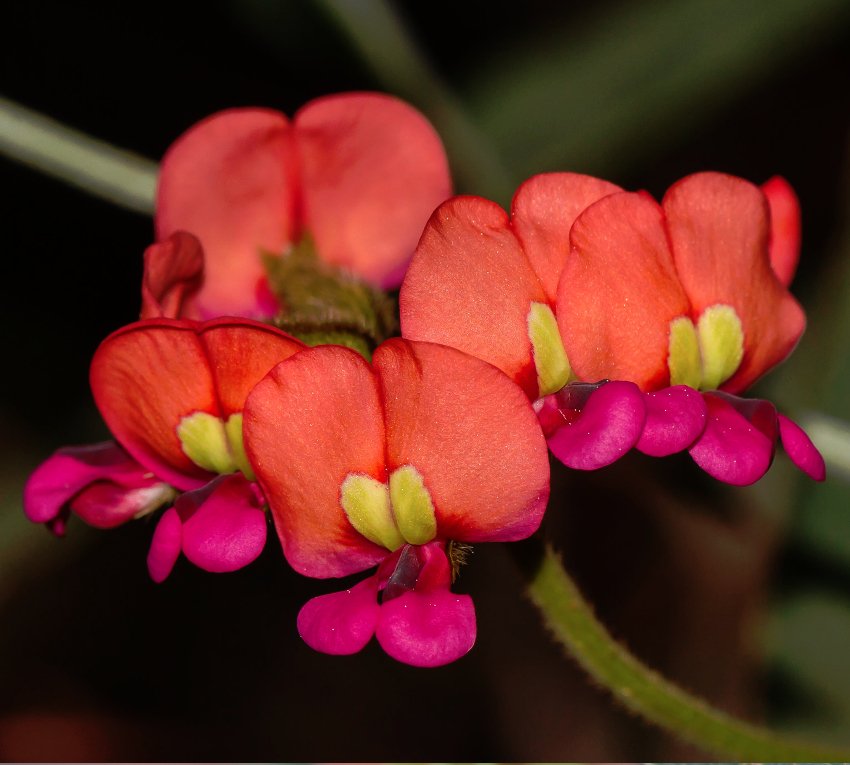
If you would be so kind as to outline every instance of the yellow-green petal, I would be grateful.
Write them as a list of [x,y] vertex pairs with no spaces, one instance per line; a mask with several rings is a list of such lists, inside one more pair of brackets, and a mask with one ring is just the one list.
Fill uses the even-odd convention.
[[342,483],[340,502],[345,513],[353,527],[367,539],[392,551],[396,550],[405,543],[395,523],[390,505],[390,497],[387,485],[369,476],[358,474],[349,474]]
[[207,412],[200,411],[183,417],[177,427],[177,433],[183,451],[197,466],[215,473],[223,474],[235,472],[237,468],[232,457],[224,424],[220,418]]
[[699,341],[696,328],[690,318],[682,316],[670,321],[668,352],[668,365],[671,385],[687,385],[698,390],[702,383],[702,365]]
[[743,328],[740,319],[732,306],[721,304],[717,304],[705,309],[698,320],[697,329],[702,357],[703,374],[702,387],[706,390],[712,390],[717,388],[734,374],[740,365],[743,356],[744,338]]
[[436,538],[437,524],[433,503],[420,473],[412,465],[405,465],[395,470],[390,476],[389,487],[392,510],[398,528],[403,538],[410,544],[425,544]]
[[243,474],[249,481],[255,480],[255,475],[248,460],[245,450],[243,436],[243,414],[242,416],[242,412],[231,414],[224,426],[228,441],[233,463]]
[[542,303],[532,302],[527,318],[527,326],[528,336],[532,346],[533,356],[536,369],[540,397],[556,392],[565,386],[570,378],[571,370],[554,314],[549,306]]

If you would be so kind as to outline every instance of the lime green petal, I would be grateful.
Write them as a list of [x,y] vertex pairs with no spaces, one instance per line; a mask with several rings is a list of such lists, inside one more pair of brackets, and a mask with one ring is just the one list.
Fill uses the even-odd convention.
[[390,477],[389,488],[393,515],[399,530],[406,541],[411,544],[426,544],[436,537],[437,525],[433,503],[420,473],[412,465],[405,465],[395,470]]
[[199,411],[182,418],[177,428],[177,433],[183,451],[198,467],[220,474],[233,473],[237,468],[231,455],[224,423],[219,417],[206,412]]
[[341,488],[341,505],[352,526],[361,534],[371,541],[393,551],[402,546],[405,542],[395,524],[390,504],[390,497],[387,485],[369,476],[358,474],[349,474],[343,482]]
[[570,378],[571,370],[554,314],[549,306],[543,303],[533,302],[527,317],[528,336],[532,346],[534,361],[537,373],[539,393],[541,397],[556,392],[565,386]]
[[670,322],[669,339],[668,364],[671,385],[687,385],[696,389],[700,388],[702,381],[702,366],[699,341],[696,328],[690,318],[681,316]]
[[735,310],[729,305],[717,304],[705,309],[699,318],[697,328],[702,355],[703,377],[702,387],[706,390],[716,389],[733,375],[740,365],[743,356],[744,336],[741,322]]
[[243,414],[242,416],[242,412],[231,414],[224,426],[233,462],[237,467],[249,481],[255,480],[255,475],[248,460],[244,446],[242,425],[243,427]]

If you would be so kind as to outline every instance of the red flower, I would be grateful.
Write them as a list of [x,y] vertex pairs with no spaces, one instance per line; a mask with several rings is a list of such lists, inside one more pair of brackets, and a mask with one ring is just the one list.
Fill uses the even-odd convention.
[[[281,255],[309,234],[321,259],[350,271],[381,288],[398,286],[423,226],[433,209],[451,193],[446,157],[437,134],[421,114],[397,99],[380,94],[352,93],[324,97],[306,104],[290,122],[282,113],[264,109],[233,109],[216,114],[195,125],[173,144],[163,159],[157,195],[156,235],[166,248],[170,237],[180,230],[194,233],[204,250],[206,263],[203,283],[194,295],[186,291],[182,315],[200,319],[223,314],[262,318],[275,313],[275,302],[267,287],[261,254]],[[178,268],[168,276],[173,280],[196,278]],[[186,241],[177,247],[183,257]],[[162,285],[161,273],[152,280]]]
[[475,638],[474,611],[469,597],[451,594],[446,547],[450,540],[473,542],[519,540],[538,528],[549,494],[547,451],[536,418],[521,390],[491,365],[444,346],[393,339],[376,349],[371,366],[357,353],[334,345],[306,350],[278,365],[249,395],[245,408],[246,448],[271,509],[287,560],[300,573],[319,578],[344,576],[378,565],[377,573],[350,590],[313,599],[302,610],[298,622],[301,635],[315,649],[330,653],[355,653],[375,634],[383,648],[398,660],[430,667],[454,660],[470,650]]
[[[785,418],[755,413],[731,394],[740,392],[790,353],[804,328],[803,311],[785,287],[797,262],[800,216],[793,193],[782,179],[773,179],[763,191],[742,180],[713,172],[688,176],[671,188],[660,206],[646,194],[624,193],[604,182],[570,174],[538,176],[524,183],[514,198],[511,220],[493,203],[477,198],[454,198],[438,208],[425,230],[400,294],[403,336],[449,344],[496,364],[521,384],[536,404],[553,452],[569,466],[590,469],[611,463],[634,446],[658,456],[689,448],[696,461],[714,476],[732,483],[751,483],[768,468],[779,436],[795,463],[815,478],[823,478],[823,461],[803,433]],[[724,390],[724,395],[697,396],[693,390]]]

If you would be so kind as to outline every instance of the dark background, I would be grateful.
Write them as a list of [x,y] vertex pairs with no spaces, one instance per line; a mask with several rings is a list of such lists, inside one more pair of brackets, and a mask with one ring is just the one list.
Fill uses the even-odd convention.
[[[61,542],[22,519],[19,496],[26,474],[60,445],[90,442],[106,436],[87,389],[87,363],[101,338],[138,315],[142,251],[152,239],[151,220],[3,158],[2,348],[5,358],[0,383],[0,758],[62,760],[648,760],[704,757],[618,710],[552,644],[522,592],[522,578],[507,546],[478,546],[458,586],[475,597],[480,641],[468,657],[447,668],[427,671],[396,664],[373,644],[357,657],[334,658],[312,653],[294,632],[296,611],[310,596],[339,587],[292,574],[273,538],[258,563],[236,574],[210,576],[182,563],[164,586],[149,582],[144,563],[152,526],[144,521],[107,533],[74,522]],[[848,210],[850,15],[846,2],[818,1],[610,0],[599,3],[356,3],[354,27],[345,24],[330,2],[73,3],[16,2],[3,9],[0,94],[92,135],[156,160],[182,131],[211,112],[230,106],[262,104],[291,114],[311,97],[344,90],[388,89],[422,108],[444,135],[459,191],[508,201],[517,183],[537,171],[570,170],[600,174],[628,188],[646,188],[657,196],[685,173],[714,168],[761,182],[779,172],[794,184],[804,208],[804,248],[795,292],[810,313],[810,327],[795,357],[769,378],[761,389],[793,416],[847,417],[850,369],[850,218]],[[612,468],[582,476],[553,465],[554,493],[545,528],[615,634],[655,667],[730,712],[850,744],[850,504],[839,464],[826,486],[811,486],[781,456],[760,486],[735,490],[713,485],[685,457],[656,462],[634,454]],[[393,35],[400,21],[410,39]]]

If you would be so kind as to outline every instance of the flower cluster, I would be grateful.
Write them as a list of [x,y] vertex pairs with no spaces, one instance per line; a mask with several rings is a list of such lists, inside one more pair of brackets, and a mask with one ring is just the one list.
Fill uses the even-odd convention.
[[[340,577],[372,570],[358,585],[311,599],[297,617],[298,630],[309,646],[332,655],[358,652],[374,637],[388,654],[411,665],[436,667],[465,655],[476,639],[472,598],[451,591],[463,545],[524,539],[538,529],[549,498],[548,448],[568,467],[589,470],[609,465],[633,448],[658,457],[686,450],[706,473],[733,484],[751,484],[767,471],[779,440],[795,464],[818,481],[824,478],[823,460],[803,431],[767,401],[740,398],[745,389],[790,353],[804,329],[804,312],[787,290],[799,255],[799,208],[789,185],[777,177],[760,188],[732,176],[700,172],[673,185],[660,204],[644,193],[630,193],[599,179],[567,173],[534,176],[517,190],[510,214],[479,197],[450,197],[448,166],[439,138],[421,114],[396,99],[376,94],[344,94],[308,103],[291,121],[272,110],[244,109],[215,114],[186,132],[166,154],[159,179],[155,243],[145,251],[141,319],[104,339],[91,362],[91,391],[115,441],[61,449],[35,470],[24,489],[26,516],[62,535],[71,512],[95,527],[110,528],[163,509],[155,525],[147,563],[154,581],[166,580],[181,555],[207,572],[234,571],[254,561],[265,545],[269,515],[290,566],[310,578]],[[384,290],[399,287],[401,337],[394,337]]]

